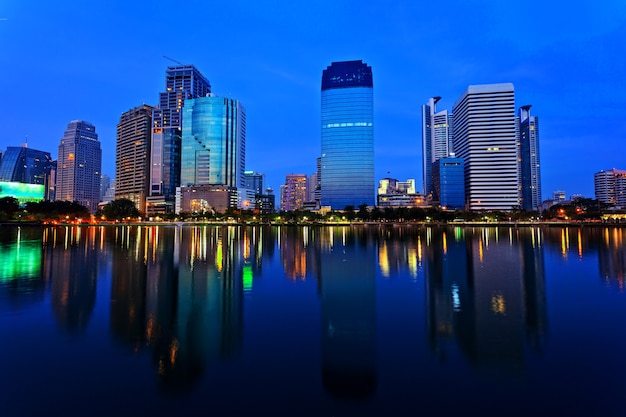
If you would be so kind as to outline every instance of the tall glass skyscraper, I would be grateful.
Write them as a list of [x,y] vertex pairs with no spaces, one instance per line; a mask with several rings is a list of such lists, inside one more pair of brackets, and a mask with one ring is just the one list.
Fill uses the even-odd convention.
[[373,100],[373,80],[371,67],[359,60],[355,61],[334,62],[323,71],[321,87],[321,205],[341,210],[350,205],[356,207],[362,204],[373,205],[375,201],[374,155]]
[[423,172],[423,188],[424,196],[432,193],[434,189],[433,184],[433,175],[432,171],[434,162],[441,158],[447,157],[452,150],[451,137],[450,117],[447,110],[436,112],[436,104],[442,97],[434,97],[429,99],[428,104],[422,105],[422,140]]
[[70,121],[58,148],[57,175],[55,200],[60,201],[76,201],[86,207],[93,213],[97,210],[100,199],[100,189],[102,154],[100,144],[94,125],[88,122],[80,120]]
[[183,112],[181,186],[224,185],[239,188],[244,188],[245,180],[245,153],[246,123],[245,108],[236,100],[212,96],[186,100]]
[[530,114],[530,105],[520,107],[518,119],[519,127],[519,159],[521,182],[521,204],[523,209],[528,210],[537,210],[541,203],[541,185],[540,164],[539,141],[539,125],[538,118]]
[[146,209],[149,214],[157,214],[172,211],[177,187],[181,184],[180,180],[181,166],[181,138],[182,116],[181,112],[186,99],[203,97],[211,93],[211,87],[209,81],[192,65],[181,65],[166,68],[166,91],[161,93],[158,107],[153,110],[152,121],[150,179],[150,186]]

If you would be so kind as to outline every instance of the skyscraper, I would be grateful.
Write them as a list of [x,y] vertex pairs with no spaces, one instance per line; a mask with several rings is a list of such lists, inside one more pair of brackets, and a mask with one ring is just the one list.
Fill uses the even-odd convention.
[[145,212],[146,206],[146,198],[148,194],[148,182],[150,147],[151,126],[153,107],[143,104],[127,111],[121,115],[117,128],[116,165],[116,181],[115,198],[125,198],[133,201],[140,212]]
[[280,203],[281,210],[286,211],[296,210],[302,208],[304,203],[308,198],[308,179],[306,174],[286,174],[285,185],[281,187],[281,205]]
[[510,210],[519,205],[518,163],[514,95],[514,86],[510,83],[501,84],[470,85],[453,106],[454,122],[454,147],[456,156],[464,159],[465,169],[465,188],[466,208],[472,210]]
[[264,182],[265,175],[261,173],[256,172],[247,170],[244,173],[245,188],[254,191],[255,195],[262,195],[264,192]]
[[373,108],[373,80],[371,67],[360,61],[334,62],[323,71],[321,87],[321,205],[341,210],[350,205],[356,207],[362,204],[373,205],[375,201]]
[[212,91],[209,81],[192,65],[181,65],[166,68],[166,91],[161,93],[158,107],[153,110],[152,119],[152,131],[150,155],[150,170],[149,177],[150,185],[147,209],[148,214],[172,212],[176,189],[180,185],[181,159],[181,137],[182,117],[181,110],[186,99],[206,96]]
[[181,186],[215,185],[225,185],[244,189],[245,179],[245,155],[246,121],[245,110],[239,101],[231,99],[212,96],[187,100],[183,112]]
[[94,125],[88,122],[80,120],[74,120],[69,123],[58,148],[56,191],[55,200],[60,201],[75,201],[85,206],[93,213],[97,210],[100,199],[100,189],[102,154],[100,144]]
[[[185,188],[196,187],[196,199],[203,198],[211,207],[216,207],[211,201],[210,194],[217,194],[218,190],[228,193],[228,207],[238,207],[238,201],[244,201],[245,208],[253,207],[254,203],[254,195],[248,196],[245,192],[245,153],[246,131],[246,114],[243,105],[237,100],[212,96],[186,100],[183,111],[181,188],[186,192]],[[187,207],[180,207],[185,212]]]
[[429,99],[428,104],[422,105],[422,146],[423,168],[423,187],[424,195],[430,194],[434,191],[433,182],[432,167],[434,162],[441,158],[447,157],[452,150],[451,137],[451,117],[446,110],[436,111],[436,104],[442,97],[434,97]]
[[539,126],[538,117],[530,115],[530,105],[520,107],[518,119],[519,127],[519,166],[521,190],[521,205],[524,210],[537,210],[541,203],[541,185],[540,164],[539,141]]

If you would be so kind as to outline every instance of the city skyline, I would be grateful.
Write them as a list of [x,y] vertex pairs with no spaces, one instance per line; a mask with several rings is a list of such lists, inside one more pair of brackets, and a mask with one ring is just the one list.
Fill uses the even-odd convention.
[[[397,2],[391,5],[367,1],[356,11],[346,2],[325,2],[309,5],[269,2],[208,5],[192,1],[187,6],[211,16],[212,25],[185,25],[185,43],[167,38],[128,42],[147,32],[157,20],[177,21],[185,16],[184,8],[173,10],[156,1],[150,9],[127,3],[48,5],[41,1],[8,2],[0,6],[1,79],[7,80],[1,109],[8,127],[0,141],[0,148],[19,146],[28,138],[29,147],[55,154],[54,146],[69,120],[87,120],[97,127],[103,151],[103,174],[115,175],[115,130],[121,114],[143,104],[156,105],[166,67],[175,64],[163,55],[197,67],[210,81],[215,95],[238,98],[248,110],[247,169],[266,174],[266,184],[276,191],[288,173],[314,174],[321,148],[319,73],[331,62],[361,59],[373,68],[377,82],[374,96],[375,180],[385,177],[422,179],[422,165],[420,105],[436,95],[442,97],[438,107],[449,109],[468,85],[511,82],[515,85],[515,108],[532,103],[534,114],[541,116],[542,201],[556,190],[593,197],[593,173],[626,166],[621,148],[626,129],[622,115],[626,107],[626,99],[615,90],[626,67],[623,39],[626,34],[626,5],[616,1],[597,6],[575,1],[567,9],[531,1],[520,7],[487,1],[452,2],[445,15],[436,15],[436,6]],[[210,52],[201,46],[214,34],[234,23],[247,28],[225,42],[211,41]],[[32,110],[32,100],[39,95],[55,97],[55,105],[40,113]]]

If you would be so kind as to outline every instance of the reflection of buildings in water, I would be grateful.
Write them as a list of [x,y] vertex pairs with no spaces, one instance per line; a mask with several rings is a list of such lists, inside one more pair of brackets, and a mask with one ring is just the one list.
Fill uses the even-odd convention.
[[2,256],[0,264],[0,307],[7,306],[12,309],[21,305],[42,301],[44,298],[46,282],[42,269],[42,265],[44,257],[42,247],[42,234],[48,230],[37,227],[19,227],[3,226],[0,231],[0,252]]
[[[133,346],[135,350],[139,350],[145,342],[146,338],[146,283],[147,269],[143,257],[138,257],[136,252],[127,247],[118,243],[110,246],[112,262],[112,276],[110,310],[110,325],[113,336]],[[143,229],[139,228],[137,234],[133,233],[132,237],[134,241],[132,247],[146,247],[148,243],[147,233],[140,233]],[[124,228],[129,229],[129,225]]]
[[497,367],[510,370],[520,370],[523,365],[525,340],[534,348],[540,347],[544,338],[546,318],[543,257],[541,246],[533,246],[531,237],[526,235],[532,230],[481,228],[474,230],[466,230],[464,239],[449,239],[450,229],[433,235],[431,245],[428,249],[427,285],[429,334],[432,345],[441,355],[445,355],[445,340],[454,339],[464,352],[475,365],[487,368]]
[[309,277],[313,276],[316,280],[319,290],[320,252],[321,248],[324,244],[329,245],[329,238],[324,233],[325,228],[307,227],[298,227],[282,226],[278,228],[278,243],[282,265],[286,278],[294,280],[305,280]]
[[86,327],[95,305],[98,262],[98,251],[88,250],[90,243],[89,236],[97,231],[88,228],[84,230],[80,227],[71,227],[55,228],[45,247],[45,269],[51,283],[51,300],[53,312],[59,324],[64,328],[71,331],[83,331]]
[[348,228],[327,228],[320,231],[327,234],[322,240],[331,243],[327,249],[322,249],[320,255],[322,334],[322,376],[325,389],[334,396],[352,398],[363,398],[371,396],[376,389],[377,380],[375,350],[376,346],[375,275],[375,244],[366,241]]
[[410,227],[382,227],[377,231],[379,240],[378,245],[378,266],[383,277],[388,278],[404,272],[407,268],[412,278],[415,279],[422,268],[421,260],[422,252],[422,230],[415,230]]
[[617,287],[620,291],[624,291],[625,287],[626,265],[626,248],[624,245],[624,232],[622,228],[603,228],[602,237],[599,249],[599,264],[600,274],[603,280],[609,285]]
[[119,234],[117,249],[114,253],[114,270],[111,306],[111,324],[113,333],[137,349],[144,343],[152,350],[160,379],[166,389],[183,389],[197,379],[209,363],[228,359],[239,352],[242,342],[244,253],[251,248],[246,249],[246,239],[239,235],[246,232],[234,227],[205,227],[152,227],[131,233],[130,237],[123,233]]

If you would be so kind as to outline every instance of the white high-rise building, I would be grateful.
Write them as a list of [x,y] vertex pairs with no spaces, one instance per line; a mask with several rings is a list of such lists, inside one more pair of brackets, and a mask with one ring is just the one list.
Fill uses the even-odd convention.
[[428,104],[422,105],[422,130],[423,184],[423,190],[425,195],[432,193],[433,189],[432,164],[439,159],[446,157],[452,152],[451,146],[451,128],[450,123],[451,115],[449,115],[447,110],[436,111],[436,104],[442,97],[434,97],[429,99]]
[[454,148],[456,156],[464,159],[465,171],[466,207],[471,210],[510,210],[519,205],[519,178],[514,91],[513,83],[503,83],[501,84],[470,85],[453,106],[454,122]]
[[607,170],[603,170],[594,174],[594,184],[595,198],[599,201],[610,205],[616,208],[626,208],[626,170],[613,169]]

